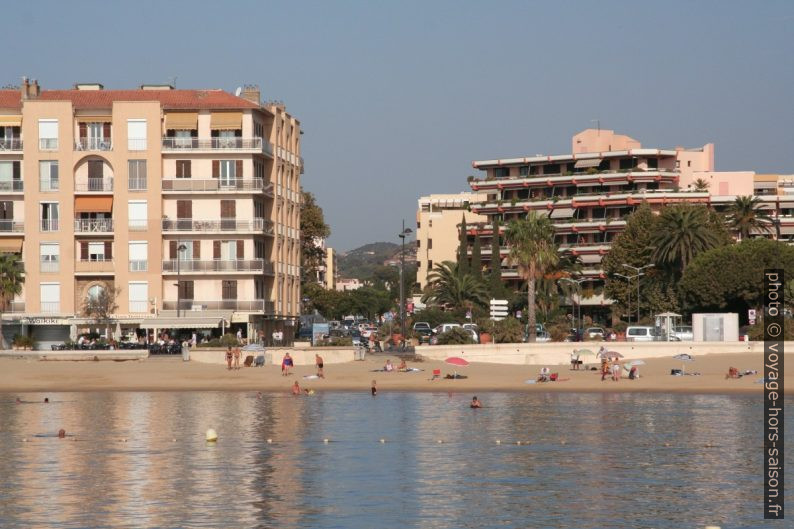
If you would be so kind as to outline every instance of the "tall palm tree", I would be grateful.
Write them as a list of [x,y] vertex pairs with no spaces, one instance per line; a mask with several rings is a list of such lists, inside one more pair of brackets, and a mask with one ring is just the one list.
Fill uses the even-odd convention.
[[528,341],[532,342],[536,341],[536,281],[543,277],[546,271],[558,264],[559,258],[556,244],[554,242],[554,230],[553,225],[548,217],[530,211],[524,219],[514,220],[509,223],[505,232],[505,240],[509,249],[509,261],[517,266],[521,275],[527,280],[527,306],[529,330]]
[[694,181],[695,191],[699,192],[703,192],[708,191],[710,184],[708,181],[702,178],[699,178]]
[[763,206],[759,197],[753,196],[738,196],[728,210],[728,215],[726,219],[729,227],[739,233],[740,239],[748,238],[752,231],[768,233],[771,232],[773,222],[770,216],[770,211]]
[[667,266],[681,273],[697,254],[720,245],[721,243],[719,235],[709,224],[709,213],[706,207],[681,204],[663,209],[659,217],[655,232],[651,238],[651,245],[654,249],[652,257],[656,263]]
[[[17,295],[21,293],[24,280],[24,272],[22,262],[17,254],[5,253],[0,253],[0,312],[6,309],[8,303]],[[4,338],[2,328],[2,319],[0,316],[0,349],[7,349],[7,344]]]
[[445,261],[436,265],[428,275],[428,287],[422,299],[423,302],[429,302],[461,308],[474,304],[482,306],[487,305],[489,300],[488,291],[484,283],[468,273],[461,274],[457,263],[450,261]]

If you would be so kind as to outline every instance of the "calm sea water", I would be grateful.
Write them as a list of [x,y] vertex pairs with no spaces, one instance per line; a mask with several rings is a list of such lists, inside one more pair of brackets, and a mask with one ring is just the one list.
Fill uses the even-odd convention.
[[[0,394],[0,527],[140,528],[144,527],[415,528],[698,528],[710,523],[727,528],[793,527],[762,521],[761,405],[759,397],[735,396],[628,394],[479,394],[488,409],[469,410],[470,395],[383,393],[374,399],[367,394],[329,393],[305,397],[271,394],[209,392],[205,393],[78,393],[48,394],[51,404],[42,404],[44,394]],[[217,429],[220,441],[210,445],[203,439],[207,428]],[[63,439],[52,437],[60,427],[76,437]],[[791,469],[794,449],[790,448],[786,463]],[[788,505],[794,508],[794,496],[787,494]],[[16,397],[36,403],[15,404]]]

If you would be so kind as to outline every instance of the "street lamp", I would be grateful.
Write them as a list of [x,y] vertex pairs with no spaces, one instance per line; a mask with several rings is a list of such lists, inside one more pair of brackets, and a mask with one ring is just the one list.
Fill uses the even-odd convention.
[[[581,285],[583,282],[594,281],[590,278],[570,279],[572,278],[562,278],[557,281],[563,281],[571,283],[576,285],[577,289],[577,301],[574,308],[574,313],[577,337],[577,341],[580,338],[579,333],[582,326],[581,315]],[[578,308],[578,318],[576,312]]]
[[405,223],[403,219],[402,224],[402,230],[398,236],[401,240],[401,253],[399,277],[400,283],[400,309],[401,331],[402,338],[404,344],[406,335],[405,322],[405,311],[404,288],[404,260],[405,256],[404,252],[405,240],[413,231],[409,228],[405,228]]
[[624,263],[623,262],[622,266],[629,269],[634,271],[636,275],[632,277],[637,277],[637,322],[639,325],[640,317],[640,280],[639,278],[643,275],[642,271],[647,268],[650,268],[656,266],[652,263],[648,264],[641,267],[637,267]]
[[187,246],[184,244],[179,244],[177,248],[177,318],[181,317],[180,316],[181,294],[181,289],[180,272],[181,266],[180,256],[183,251],[187,250]]

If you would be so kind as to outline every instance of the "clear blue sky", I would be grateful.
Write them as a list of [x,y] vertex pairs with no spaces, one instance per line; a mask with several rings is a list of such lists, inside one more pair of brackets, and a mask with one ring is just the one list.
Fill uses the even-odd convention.
[[305,188],[315,193],[332,228],[331,244],[344,251],[372,241],[398,241],[401,218],[413,225],[418,195],[465,190],[473,159],[570,152],[570,136],[600,118],[601,126],[631,135],[651,147],[716,145],[717,169],[794,173],[794,1],[527,2],[514,1],[274,2],[252,1],[137,1],[133,2],[67,1],[10,2],[3,6],[5,52],[0,60],[0,84],[17,83],[23,74],[40,80],[44,88],[67,88],[75,82],[99,81],[109,88],[129,88],[145,82],[167,82],[176,75],[178,88],[233,88],[244,83],[259,83],[266,99],[282,99],[304,125]]

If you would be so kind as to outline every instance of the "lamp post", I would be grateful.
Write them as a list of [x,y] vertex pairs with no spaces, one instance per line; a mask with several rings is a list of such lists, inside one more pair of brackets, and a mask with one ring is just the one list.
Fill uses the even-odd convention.
[[400,270],[399,274],[400,288],[400,310],[401,334],[404,344],[406,331],[405,326],[405,310],[404,287],[404,252],[405,240],[413,231],[409,228],[405,228],[405,223],[403,219],[402,224],[402,230],[398,236],[401,240],[401,247]]
[[180,256],[181,258],[181,253],[187,249],[186,244],[179,244],[177,248],[177,318],[181,317],[180,316],[181,296],[181,283],[180,279],[181,263]]
[[[557,281],[563,281],[571,283],[576,285],[577,291],[577,301],[574,308],[574,313],[577,337],[577,341],[580,338],[579,333],[582,326],[581,315],[581,284],[584,282],[593,281],[593,279],[587,278],[574,279],[568,278],[562,278]],[[578,317],[576,313],[578,309]]]
[[645,269],[656,266],[652,263],[645,265],[641,267],[637,267],[624,263],[623,262],[622,266],[629,269],[634,271],[636,275],[633,276],[637,278],[637,322],[639,325],[640,317],[640,277],[645,274],[641,272]]

